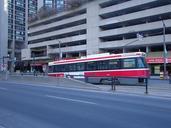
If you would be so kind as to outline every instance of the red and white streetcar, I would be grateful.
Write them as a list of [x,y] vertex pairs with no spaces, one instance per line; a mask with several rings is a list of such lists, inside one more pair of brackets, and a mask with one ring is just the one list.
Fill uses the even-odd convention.
[[74,76],[78,77],[82,76],[83,78],[86,77],[117,77],[144,78],[148,78],[149,76],[149,70],[145,61],[145,53],[141,52],[135,52],[133,53],[113,54],[108,54],[110,53],[92,55],[85,57],[77,59],[61,60],[57,61],[49,62],[48,67],[49,65],[49,70],[48,75],[50,76],[59,77]]

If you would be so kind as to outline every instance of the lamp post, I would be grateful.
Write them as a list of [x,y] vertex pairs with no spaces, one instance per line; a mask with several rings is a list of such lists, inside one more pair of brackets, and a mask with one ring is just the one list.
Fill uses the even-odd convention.
[[166,68],[167,64],[166,66],[167,62],[167,54],[166,43],[165,38],[166,26],[163,20],[160,21],[162,21],[163,29],[163,49],[164,55],[163,53],[164,59],[164,76],[165,80],[167,76],[167,70]]

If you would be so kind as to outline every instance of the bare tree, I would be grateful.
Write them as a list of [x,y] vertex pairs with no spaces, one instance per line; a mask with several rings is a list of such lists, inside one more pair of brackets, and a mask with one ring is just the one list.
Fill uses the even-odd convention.
[[30,17],[29,18],[28,22],[31,23],[37,20],[45,18],[56,14],[57,12],[58,11],[54,8],[46,7],[42,7],[38,10],[37,14]]
[[83,4],[90,1],[94,1],[92,0],[66,0],[66,7],[68,10],[77,8],[81,6]]
[[38,19],[40,19],[53,15],[57,13],[56,9],[54,8],[47,7],[43,7],[39,9],[38,13],[37,17],[38,15]]
[[31,23],[38,20],[38,19],[37,15],[33,15],[28,18],[28,22]]

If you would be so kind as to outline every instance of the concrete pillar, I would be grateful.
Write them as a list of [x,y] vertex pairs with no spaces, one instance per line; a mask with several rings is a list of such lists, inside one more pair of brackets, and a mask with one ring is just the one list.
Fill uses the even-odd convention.
[[50,57],[49,53],[50,49],[50,46],[47,45],[46,48],[47,46],[47,56]]
[[146,53],[150,52],[149,51],[149,47],[147,45],[146,47]]
[[43,0],[37,0],[38,4],[38,11],[42,6],[43,8]]
[[150,51],[150,50],[149,46],[146,46],[146,53],[147,55]]
[[127,52],[126,51],[125,47],[124,49],[123,47],[123,53]]
[[94,54],[100,53],[99,52],[99,43],[100,41],[98,37],[98,34],[100,30],[98,26],[98,24],[100,20],[99,15],[98,17],[99,8],[100,8],[98,4],[95,2],[90,2],[90,3],[87,8],[87,55]]
[[148,55],[150,51],[150,50],[149,46],[146,46],[146,56],[148,56]]

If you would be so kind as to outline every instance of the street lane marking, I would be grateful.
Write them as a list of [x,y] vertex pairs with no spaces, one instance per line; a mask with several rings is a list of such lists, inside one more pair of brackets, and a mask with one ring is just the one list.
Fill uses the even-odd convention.
[[69,101],[82,103],[86,104],[97,105],[97,103],[87,101],[75,99],[67,98],[63,97],[59,97],[50,95],[45,95],[45,96],[50,98],[62,100]]
[[[1,82],[0,80],[0,83],[5,83],[14,84],[26,86],[31,85],[29,86],[36,87],[50,88],[61,89],[67,90],[80,91],[84,92],[97,93],[106,94],[110,94],[114,95],[112,94],[118,95],[133,96],[147,98],[159,99],[168,100],[169,100],[170,102],[171,98],[170,96],[163,96],[151,94],[145,95],[146,94],[141,94],[129,92],[120,91],[120,90],[115,91],[115,93],[112,92],[114,91],[107,91],[109,92],[102,90],[96,90],[84,89],[71,87],[61,86],[63,85],[56,86],[48,84],[45,84],[45,83],[41,85],[31,84],[25,83],[9,82],[10,81],[6,82],[8,81],[4,82],[5,81]],[[7,88],[6,90],[8,90]]]
[[0,125],[0,128],[6,128],[4,126]]
[[7,88],[1,87],[0,86],[0,90],[9,90]]

